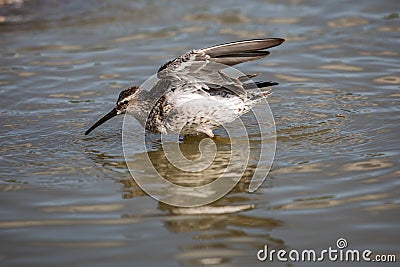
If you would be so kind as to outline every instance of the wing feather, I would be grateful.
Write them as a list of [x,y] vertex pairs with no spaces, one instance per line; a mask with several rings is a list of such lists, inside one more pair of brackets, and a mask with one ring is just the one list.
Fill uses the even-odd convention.
[[283,43],[285,40],[281,38],[268,38],[262,39],[247,40],[223,44],[197,50],[193,50],[162,65],[158,72],[168,69],[172,70],[185,62],[194,61],[204,61],[209,60],[224,64],[223,62],[227,62],[229,66],[231,66],[248,61],[260,59],[268,55],[269,51],[261,51],[263,50],[277,46]]
[[268,38],[264,39],[257,39],[240,41],[223,44],[210,47],[198,50],[204,52],[212,57],[218,57],[224,55],[234,54],[246,52],[258,51],[263,50],[277,46],[283,43],[285,40],[281,38]]
[[158,72],[158,78],[170,80],[174,89],[184,92],[203,90],[207,92],[214,90],[218,93],[221,91],[242,97],[247,97],[246,91],[241,80],[224,74],[221,70],[231,66],[245,62],[256,60],[266,57],[271,52],[264,50],[281,44],[286,40],[279,38],[268,38],[264,39],[259,39],[247,40],[223,44],[201,49],[193,50],[162,65]]

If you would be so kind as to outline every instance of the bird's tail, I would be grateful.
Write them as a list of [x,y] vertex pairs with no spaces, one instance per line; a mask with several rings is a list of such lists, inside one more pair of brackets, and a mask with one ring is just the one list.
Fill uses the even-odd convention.
[[256,88],[261,89],[279,84],[280,83],[270,81],[266,82],[264,81],[260,81],[248,83],[244,83],[248,81],[257,76],[258,74],[255,73],[251,74],[247,74],[243,76],[238,77],[237,79],[241,82],[243,83],[243,87],[245,90],[258,89]]
[[278,83],[270,81],[266,82],[262,81],[258,81],[260,82],[248,83],[243,85],[243,86],[249,93],[250,99],[253,100],[257,100],[268,97],[272,92],[270,86],[278,85]]

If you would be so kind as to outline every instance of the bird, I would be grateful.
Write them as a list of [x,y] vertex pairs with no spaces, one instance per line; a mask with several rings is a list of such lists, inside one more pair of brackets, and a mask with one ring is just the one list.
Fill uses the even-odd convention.
[[213,130],[224,124],[231,122],[249,111],[261,100],[266,98],[271,92],[269,87],[279,83],[267,81],[248,82],[258,74],[247,74],[234,77],[225,72],[237,64],[260,59],[270,54],[266,49],[278,46],[284,42],[284,38],[263,38],[232,42],[199,49],[192,50],[163,64],[157,72],[157,80],[149,91],[139,86],[131,86],[121,91],[114,108],[90,127],[85,133],[86,136],[96,128],[115,116],[126,113],[134,116],[147,131],[163,134],[178,134],[182,136],[191,135],[204,135],[214,138]]

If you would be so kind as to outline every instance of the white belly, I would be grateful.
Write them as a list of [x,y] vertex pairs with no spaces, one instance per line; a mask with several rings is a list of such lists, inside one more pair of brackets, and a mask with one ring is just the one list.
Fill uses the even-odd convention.
[[170,132],[182,134],[192,134],[205,133],[210,136],[212,136],[212,130],[223,124],[231,122],[243,114],[250,110],[254,103],[250,100],[247,101],[235,96],[228,97],[216,96],[211,96],[207,94],[202,94],[194,93],[182,95],[176,95],[172,92],[168,99],[174,99],[174,103],[171,103],[174,109],[169,112],[168,116],[165,120],[165,127]]

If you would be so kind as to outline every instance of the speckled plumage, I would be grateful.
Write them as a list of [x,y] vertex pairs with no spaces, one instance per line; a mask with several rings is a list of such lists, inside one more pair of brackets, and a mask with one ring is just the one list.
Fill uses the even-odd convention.
[[223,124],[229,123],[247,112],[263,98],[269,95],[269,91],[261,91],[256,89],[278,84],[271,82],[263,82],[249,83],[248,81],[257,75],[253,74],[237,77],[232,77],[223,71],[229,67],[244,62],[260,59],[266,56],[270,53],[264,50],[281,44],[285,40],[278,38],[263,39],[242,41],[219,45],[203,49],[193,50],[162,65],[157,73],[158,81],[150,91],[135,86],[127,88],[120,93],[116,107],[92,126],[85,134],[89,133],[95,128],[114,116],[123,113],[130,113],[149,131],[163,134],[174,133],[183,135],[204,134],[214,137],[212,130]]

